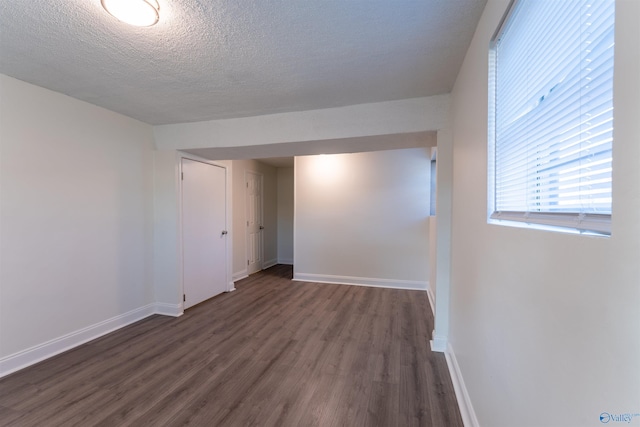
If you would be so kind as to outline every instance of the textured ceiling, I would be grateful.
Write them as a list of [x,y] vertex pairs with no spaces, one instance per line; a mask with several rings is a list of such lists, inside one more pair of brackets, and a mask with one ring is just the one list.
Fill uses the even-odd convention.
[[69,95],[152,124],[167,124],[315,109],[434,95],[450,91],[486,0],[160,0],[161,18],[156,26],[138,29],[115,20],[102,9],[99,0],[0,0],[0,72],[19,79]]

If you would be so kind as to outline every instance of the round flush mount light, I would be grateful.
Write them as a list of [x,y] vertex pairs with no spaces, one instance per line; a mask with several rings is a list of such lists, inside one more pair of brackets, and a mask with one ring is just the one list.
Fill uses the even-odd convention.
[[155,0],[101,0],[102,6],[106,11],[117,19],[131,25],[144,27],[153,25],[157,23],[159,19],[159,3]]

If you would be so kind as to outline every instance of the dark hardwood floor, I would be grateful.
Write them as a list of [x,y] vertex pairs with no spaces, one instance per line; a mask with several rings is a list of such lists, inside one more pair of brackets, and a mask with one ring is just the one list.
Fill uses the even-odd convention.
[[236,283],[237,291],[221,295],[188,310],[179,318],[153,316],[0,380],[0,426],[331,426],[463,426],[443,354],[430,352],[428,339],[433,326],[426,292],[291,282],[291,266],[276,266]]

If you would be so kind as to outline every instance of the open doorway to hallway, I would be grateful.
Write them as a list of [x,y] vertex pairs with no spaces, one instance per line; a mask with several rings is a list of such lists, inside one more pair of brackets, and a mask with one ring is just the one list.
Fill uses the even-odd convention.
[[277,264],[293,264],[293,157],[260,159],[232,160],[233,214],[233,280],[237,281],[249,275]]

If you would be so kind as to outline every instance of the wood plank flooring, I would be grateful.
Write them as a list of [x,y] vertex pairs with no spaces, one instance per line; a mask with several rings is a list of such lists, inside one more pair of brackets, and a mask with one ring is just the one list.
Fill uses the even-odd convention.
[[430,352],[428,339],[434,325],[425,292],[293,282],[291,266],[276,266],[236,283],[237,291],[221,295],[188,310],[179,318],[153,316],[0,380],[0,426],[272,426],[417,426],[452,427],[463,426],[443,354]]

